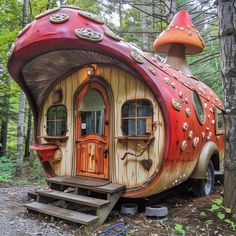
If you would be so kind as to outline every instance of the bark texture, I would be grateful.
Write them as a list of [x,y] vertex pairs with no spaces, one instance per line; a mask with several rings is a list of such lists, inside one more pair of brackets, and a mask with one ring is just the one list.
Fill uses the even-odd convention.
[[7,78],[7,91],[3,99],[4,102],[2,103],[4,104],[3,108],[2,121],[1,125],[0,142],[0,157],[3,156],[5,156],[7,153],[7,134],[9,118],[9,106],[10,96],[8,95],[10,92],[10,78]]
[[224,202],[225,206],[231,208],[234,214],[236,211],[236,1],[234,0],[220,0],[218,2],[218,6],[220,25],[220,29],[219,36],[220,34],[221,54],[221,66],[223,81],[223,99],[224,107],[226,111],[225,120],[225,166],[224,189]]
[[[23,159],[24,153],[23,149],[24,137],[24,119],[25,105],[26,97],[23,91],[21,89],[20,97],[20,101],[18,118],[17,135],[17,157],[16,174],[17,176],[21,176],[23,173]],[[28,14],[29,4],[29,0],[24,0],[23,13],[23,18],[22,23],[23,27],[27,25],[28,23]]]
[[30,109],[29,107],[28,114],[27,130],[26,132],[25,147],[25,152],[24,157],[26,158],[30,157],[30,144],[31,138],[32,122],[32,114]]

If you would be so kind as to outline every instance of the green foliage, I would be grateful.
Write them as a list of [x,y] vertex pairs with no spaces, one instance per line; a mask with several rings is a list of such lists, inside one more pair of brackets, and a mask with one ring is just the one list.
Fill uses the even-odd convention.
[[195,230],[190,227],[192,226],[188,225],[185,226],[179,223],[175,223],[173,229],[172,227],[172,232],[176,235],[177,233],[177,235],[181,234],[183,236],[188,235],[195,232]]
[[215,213],[220,221],[225,222],[232,230],[236,231],[236,221],[235,217],[232,217],[231,212],[232,212],[230,208],[227,208],[223,206],[223,199],[221,198],[217,198],[219,199],[214,199],[210,209],[207,209],[211,212]]
[[13,181],[13,177],[15,176],[15,172],[16,162],[12,160],[5,156],[0,158],[0,183],[12,183]]
[[187,233],[186,232],[182,224],[178,224],[176,223],[174,227],[175,232],[178,233],[182,234],[183,236]]
[[213,211],[211,212],[219,210],[221,207],[219,205],[213,204],[212,205],[210,211]]
[[20,178],[16,178],[15,176],[16,164],[16,160],[12,160],[11,158],[5,156],[0,158],[0,183],[10,184],[19,185],[28,184],[26,183],[33,182],[39,184],[44,184],[46,183],[44,174],[43,173],[42,167],[38,158],[34,158],[34,161],[25,161],[23,167],[24,165],[24,175]]

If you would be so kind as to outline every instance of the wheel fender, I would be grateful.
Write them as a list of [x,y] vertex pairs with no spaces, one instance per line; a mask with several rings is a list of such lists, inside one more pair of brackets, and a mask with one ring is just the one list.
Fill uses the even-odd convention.
[[219,151],[217,146],[214,142],[210,141],[203,146],[203,147],[198,160],[191,176],[190,177],[190,178],[197,179],[204,179],[207,169],[209,161],[214,154],[219,155]]

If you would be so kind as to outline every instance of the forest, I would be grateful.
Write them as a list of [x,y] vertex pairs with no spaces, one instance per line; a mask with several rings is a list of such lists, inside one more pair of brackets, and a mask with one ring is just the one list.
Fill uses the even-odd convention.
[[[0,186],[7,186],[12,184],[21,186],[28,183],[41,184],[46,183],[42,168],[36,155],[30,147],[34,142],[34,124],[33,115],[28,102],[26,96],[19,86],[10,76],[7,65],[15,39],[20,36],[30,22],[41,13],[53,8],[65,5],[78,7],[101,17],[113,32],[121,38],[145,52],[149,53],[155,58],[163,62],[165,58],[164,54],[156,54],[152,46],[155,40],[167,27],[176,13],[180,10],[188,10],[194,26],[200,34],[205,47],[202,53],[192,56],[187,56],[187,63],[194,76],[214,90],[227,106],[227,91],[222,89],[222,84],[234,70],[230,68],[227,72],[227,68],[222,70],[222,60],[224,66],[228,63],[226,54],[220,55],[221,49],[225,47],[224,36],[231,36],[231,34],[221,29],[223,16],[219,21],[219,9],[225,10],[218,0],[196,0],[192,1],[184,0],[59,0],[0,0],[0,100]],[[183,209],[187,212],[189,206],[194,214],[198,203],[203,205],[197,210],[198,214],[197,221],[204,220],[211,223],[205,223],[203,232],[207,235],[220,235],[221,231],[231,233],[236,230],[235,218],[231,211],[235,212],[234,199],[228,192],[224,204],[222,198],[223,182],[219,180],[216,195],[209,198],[207,203],[202,200],[189,205]],[[194,227],[203,227],[199,222],[194,225],[189,226],[191,215],[188,215],[188,223],[175,221],[162,232],[184,235],[189,231],[189,235],[198,235],[201,229],[195,231]],[[224,222],[222,228],[213,226],[211,217],[216,219],[218,223]],[[229,182],[225,190],[236,189],[233,181]],[[135,235],[135,225],[127,218],[128,223],[132,226],[131,235]],[[226,133],[226,140],[230,140],[230,136],[234,130],[229,128]],[[224,114],[231,114],[232,102],[228,109],[222,110]],[[180,206],[184,203],[185,196],[181,195]],[[230,120],[233,116],[227,116],[226,123],[231,124]],[[226,174],[232,174],[231,180],[235,177],[230,171]],[[231,146],[226,146],[229,151]],[[235,167],[229,166],[230,170]],[[207,204],[208,210],[204,209]],[[171,212],[175,215],[173,208]]]

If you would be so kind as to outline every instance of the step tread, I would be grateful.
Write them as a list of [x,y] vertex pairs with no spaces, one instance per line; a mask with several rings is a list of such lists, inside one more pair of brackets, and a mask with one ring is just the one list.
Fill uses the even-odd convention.
[[76,184],[65,182],[63,181],[67,178],[69,178],[66,176],[59,176],[50,178],[47,179],[48,183],[53,183],[62,185],[67,186],[71,186],[85,189],[89,189],[95,192],[110,193],[112,193],[120,191],[124,189],[125,185],[120,184],[110,183],[106,185],[97,187],[91,186],[87,186]]
[[64,192],[55,190],[48,191],[42,190],[37,190],[36,192],[37,194],[49,197],[60,199],[73,202],[82,204],[95,207],[101,207],[110,203],[110,201],[108,200],[100,199],[86,196],[69,193]]
[[25,204],[25,207],[28,209],[32,210],[49,215],[73,222],[82,224],[87,225],[92,223],[98,220],[99,217],[93,215],[89,215],[87,214],[65,209],[50,205],[36,202],[31,202],[33,203],[29,203]]

